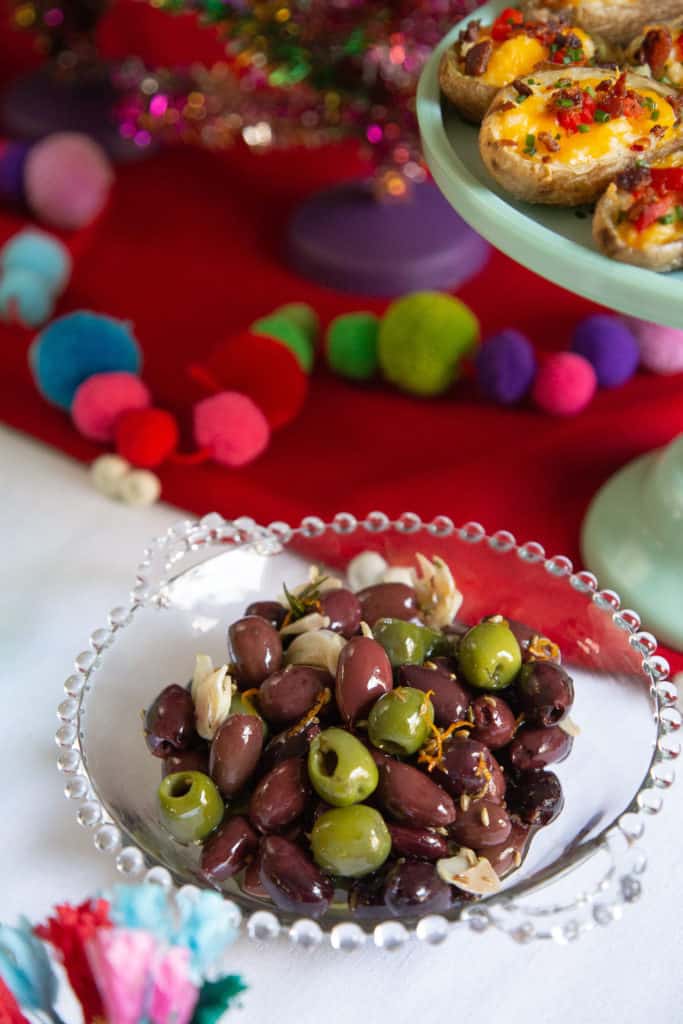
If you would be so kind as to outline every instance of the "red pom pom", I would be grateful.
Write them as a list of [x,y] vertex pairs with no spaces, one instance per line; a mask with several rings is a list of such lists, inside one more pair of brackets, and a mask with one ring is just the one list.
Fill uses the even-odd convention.
[[532,393],[534,401],[539,408],[553,415],[567,416],[577,414],[587,406],[594,396],[597,386],[597,377],[592,365],[582,356],[572,352],[559,352],[551,355],[542,363],[535,380]]
[[230,467],[239,467],[255,459],[267,446],[270,436],[270,430],[267,419],[255,403],[248,396],[234,392],[222,392],[197,403],[194,409],[194,428],[196,444],[201,448],[208,450],[215,461]]
[[272,429],[277,429],[294,419],[304,405],[308,384],[308,377],[301,367],[295,355],[282,343],[271,338],[246,331],[229,338],[213,350],[203,367],[219,387],[248,396],[262,411]]
[[153,468],[160,465],[178,447],[179,431],[175,418],[168,412],[157,408],[149,408],[125,413],[117,422],[115,435],[117,452],[134,466],[142,468]]

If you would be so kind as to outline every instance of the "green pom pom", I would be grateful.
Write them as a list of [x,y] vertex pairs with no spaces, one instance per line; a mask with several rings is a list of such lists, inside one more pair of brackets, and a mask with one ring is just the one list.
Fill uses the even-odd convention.
[[382,320],[379,332],[378,351],[380,367],[386,379],[405,391],[424,396],[437,395],[447,390],[455,379],[460,361],[475,349],[479,336],[479,322],[470,309],[457,299],[437,292],[421,292],[406,296],[392,303]]
[[301,367],[306,373],[310,373],[313,367],[314,359],[314,349],[310,340],[297,324],[285,316],[278,314],[272,314],[254,322],[249,329],[256,334],[266,335],[280,341],[294,353]]
[[311,305],[301,302],[287,304],[277,308],[272,315],[285,317],[301,329],[315,347],[320,331],[320,321],[317,313]]
[[331,369],[343,376],[356,380],[366,380],[375,374],[378,362],[377,349],[379,326],[379,318],[372,313],[358,312],[339,316],[329,325],[327,336],[327,359]]

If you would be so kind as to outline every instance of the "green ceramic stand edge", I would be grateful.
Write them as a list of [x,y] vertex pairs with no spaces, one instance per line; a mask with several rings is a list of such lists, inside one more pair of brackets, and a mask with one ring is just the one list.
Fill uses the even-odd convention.
[[683,433],[667,447],[636,459],[614,475],[595,496],[583,523],[581,543],[584,563],[597,576],[602,586],[608,586],[618,593],[624,606],[633,606],[642,617],[644,626],[652,631],[660,641],[677,650],[683,650]]

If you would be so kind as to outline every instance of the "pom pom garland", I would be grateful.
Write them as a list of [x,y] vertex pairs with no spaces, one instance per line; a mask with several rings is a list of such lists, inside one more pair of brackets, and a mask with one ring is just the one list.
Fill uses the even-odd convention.
[[367,380],[376,374],[378,363],[378,352],[379,318],[372,313],[356,312],[339,316],[331,322],[327,334],[327,360],[330,368],[341,375],[354,380]]
[[422,396],[438,395],[449,389],[457,374],[460,361],[474,349],[479,337],[479,323],[472,311],[460,301],[447,295],[434,292],[421,292],[406,296],[392,303],[382,319],[379,332],[378,351],[380,365],[385,378],[403,390]]
[[56,319],[38,335],[30,350],[30,362],[37,387],[47,401],[68,410],[81,383],[92,375],[110,371],[138,372],[141,364],[140,349],[128,324],[110,317],[84,311],[78,311]]
[[549,355],[539,368],[532,390],[533,400],[538,407],[549,414],[559,416],[567,416],[579,413],[588,405],[594,396],[597,386],[597,377],[592,365],[582,356],[573,352],[559,352]]
[[629,328],[634,335],[638,346],[641,363],[646,369],[654,373],[664,375],[670,375],[683,372],[683,330],[658,325],[630,317],[625,319]]
[[613,388],[623,385],[635,374],[639,361],[639,352],[635,338],[622,319],[616,316],[597,314],[582,319],[575,329],[572,342],[572,350],[587,359],[595,370],[598,386],[602,388]]
[[61,294],[68,283],[72,268],[71,256],[66,246],[56,238],[42,231],[31,229],[26,229],[19,232],[7,241],[2,249],[0,259],[3,272],[19,269],[34,273],[44,281],[45,285],[52,293]]
[[515,329],[506,329],[486,341],[479,349],[475,358],[476,373],[479,389],[484,396],[497,403],[507,405],[521,401],[531,388],[536,371],[536,358],[531,343],[525,336]]
[[159,466],[176,450],[179,439],[179,430],[175,418],[167,411],[157,408],[138,408],[125,412],[117,422],[115,430],[116,449],[119,455],[135,466],[147,469]]
[[27,203],[36,217],[48,225],[65,230],[76,230],[90,223],[101,213],[107,201],[113,180],[111,164],[102,148],[86,135],[70,132],[59,132],[48,136],[34,145],[25,160],[24,187]]
[[273,315],[280,317],[284,317],[296,325],[307,337],[315,350],[317,346],[320,330],[320,320],[316,311],[309,304],[301,302],[295,302],[276,308]]
[[0,316],[5,323],[16,323],[25,328],[37,327],[45,323],[53,315],[55,302],[52,292],[46,288],[45,283],[39,276],[28,270],[17,268],[4,273],[0,282]]
[[253,323],[250,328],[253,333],[267,336],[281,342],[293,352],[305,373],[310,373],[313,367],[314,359],[314,350],[312,342],[308,336],[293,319],[281,314],[274,313]]
[[223,465],[234,468],[247,464],[263,452],[267,446],[270,436],[270,428],[264,414],[250,398],[240,393],[225,391],[200,401],[194,408],[194,429],[195,441],[200,449],[206,449],[212,458]]
[[71,408],[71,413],[75,426],[83,436],[91,440],[103,442],[110,442],[114,440],[115,432],[120,417],[132,410],[142,410],[151,404],[151,397],[145,384],[135,374],[124,372],[112,372],[92,375],[77,388]]

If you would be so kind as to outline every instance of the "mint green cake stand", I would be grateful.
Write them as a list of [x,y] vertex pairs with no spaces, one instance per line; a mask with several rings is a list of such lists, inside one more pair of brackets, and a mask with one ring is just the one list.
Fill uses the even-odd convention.
[[623,604],[636,607],[646,626],[654,632],[659,640],[678,650],[683,650],[683,432],[668,447],[636,459],[614,475],[595,496],[584,521],[582,533],[582,551],[585,563],[599,578],[601,585],[607,585],[619,594]]
[[665,274],[621,264],[602,255],[592,242],[591,215],[585,211],[531,205],[513,200],[489,176],[479,156],[477,127],[463,122],[449,103],[441,98],[438,77],[438,69],[442,54],[457,38],[461,28],[474,16],[486,23],[494,19],[507,4],[504,0],[495,0],[478,9],[453,28],[436,49],[423,70],[417,93],[417,112],[425,157],[436,182],[457,213],[490,242],[513,259],[552,282],[615,310],[657,323],[683,329],[683,271]]

